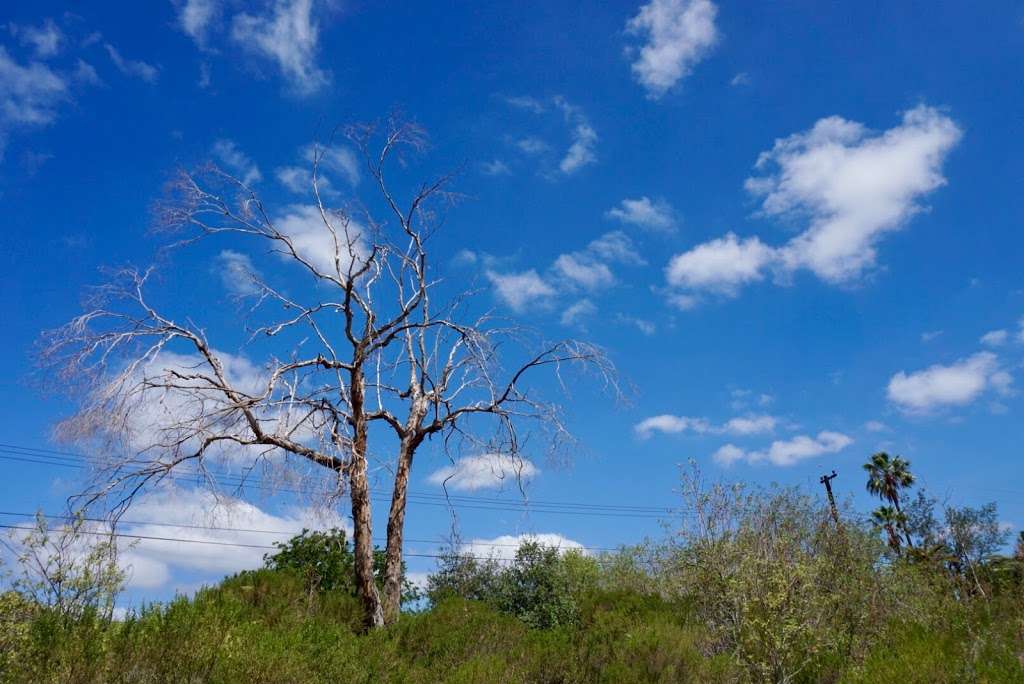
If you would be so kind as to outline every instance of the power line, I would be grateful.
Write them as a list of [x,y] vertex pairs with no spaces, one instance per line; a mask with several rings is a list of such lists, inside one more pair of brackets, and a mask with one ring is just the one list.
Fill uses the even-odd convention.
[[[228,527],[146,521],[118,519],[118,523],[127,525],[140,526],[150,526],[215,531],[266,534],[286,536],[295,536],[300,533],[296,531],[272,530]],[[67,520],[71,516],[51,514],[22,512],[0,511],[0,516],[32,518],[40,515],[46,519]],[[474,546],[519,548],[520,544],[508,544],[484,542],[470,542]],[[445,544],[447,540],[405,538],[404,541],[411,543],[436,544]],[[575,547],[590,551],[616,551],[616,548],[606,547],[591,547],[581,546]],[[81,520],[92,522],[106,523],[111,521],[103,518],[89,517],[82,516]],[[158,539],[170,541],[190,541],[188,540],[152,537]],[[278,548],[275,546],[263,546],[257,545],[253,548]],[[375,542],[385,542],[385,539],[377,538]],[[142,535],[140,538],[149,538]]]
[[[679,510],[666,507],[621,505],[617,504],[587,504],[575,502],[544,500],[517,502],[499,498],[457,495],[434,494],[414,491],[409,492],[409,502],[444,507],[454,507],[487,510],[609,517],[660,519]],[[88,457],[84,455],[25,446],[0,443],[0,459],[60,467],[85,468]],[[323,493],[307,487],[276,487],[248,481],[242,477],[226,473],[193,471],[189,473],[181,472],[167,475],[171,480],[190,481],[199,477],[208,477],[216,482],[240,488],[248,487],[274,492],[305,494]],[[389,494],[380,490],[371,490],[380,497]]]
[[[560,501],[535,500],[530,503],[541,505],[551,505],[577,507],[588,509],[618,510],[644,512],[671,512],[672,509],[665,507],[618,504],[594,504]],[[0,443],[0,452],[13,453],[7,450],[13,449],[23,452],[32,452],[49,455],[73,462],[89,461],[90,457],[86,454],[10,444]],[[510,503],[506,500],[490,497],[462,495],[444,495],[410,490],[411,495],[457,500],[463,500],[487,502]]]
[[[80,530],[81,533],[100,536],[141,540],[168,541],[182,543],[190,543],[228,547],[249,548],[275,550],[276,546],[268,545],[248,544],[210,540],[197,540],[193,539],[111,532],[107,532],[92,530]],[[413,552],[404,552],[403,557],[433,558],[438,559],[449,558],[452,554],[436,554]],[[501,561],[510,559],[505,559],[490,557],[473,556],[468,554],[454,553],[459,558],[483,561]],[[0,523],[0,529],[31,531],[36,529],[32,527],[6,524]]]

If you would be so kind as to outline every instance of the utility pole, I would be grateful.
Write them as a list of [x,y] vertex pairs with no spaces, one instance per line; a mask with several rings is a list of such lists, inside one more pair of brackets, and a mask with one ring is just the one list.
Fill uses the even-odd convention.
[[821,475],[820,482],[825,486],[831,510],[832,516],[838,528],[839,528],[840,524],[837,507],[834,498],[831,486],[831,480],[838,476],[836,472],[833,468],[831,475]]

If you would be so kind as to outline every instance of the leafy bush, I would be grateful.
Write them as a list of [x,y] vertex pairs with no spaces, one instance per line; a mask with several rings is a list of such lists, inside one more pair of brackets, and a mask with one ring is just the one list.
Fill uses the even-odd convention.
[[598,563],[575,550],[564,551],[529,541],[521,544],[510,564],[504,566],[496,559],[480,559],[455,553],[442,557],[438,571],[428,579],[428,597],[435,603],[454,597],[488,602],[502,612],[515,616],[531,627],[545,629],[573,624],[578,620],[578,600],[587,590],[595,585],[598,572]]

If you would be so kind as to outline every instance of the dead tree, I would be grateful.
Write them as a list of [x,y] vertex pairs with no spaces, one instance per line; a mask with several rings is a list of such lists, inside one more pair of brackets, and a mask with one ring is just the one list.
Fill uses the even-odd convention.
[[[150,292],[156,270],[121,269],[90,297],[84,314],[44,336],[40,360],[69,388],[77,388],[78,410],[57,428],[65,438],[103,446],[108,456],[96,463],[96,474],[86,502],[104,501],[114,512],[122,512],[137,494],[184,468],[206,474],[209,485],[218,484],[206,464],[218,460],[232,464],[308,465],[332,474],[333,494],[347,496],[351,504],[356,582],[368,629],[393,621],[399,610],[408,483],[416,451],[435,435],[443,448],[484,449],[521,464],[519,431],[524,422],[541,423],[555,442],[566,434],[557,405],[533,397],[528,376],[545,367],[559,376],[565,366],[589,369],[614,386],[613,368],[597,347],[573,340],[542,344],[488,313],[470,315],[474,292],[448,293],[442,303],[433,302],[442,282],[428,258],[428,244],[452,199],[449,174],[419,187],[404,204],[384,176],[397,156],[423,148],[424,134],[413,125],[390,120],[384,129],[362,126],[347,130],[348,139],[361,151],[387,221],[376,220],[371,209],[341,210],[329,208],[322,194],[319,170],[323,149],[314,156],[311,173],[314,204],[305,209],[303,227],[267,207],[250,187],[214,166],[180,174],[161,210],[162,228],[177,231],[170,258],[182,258],[199,241],[275,252],[282,266],[269,275],[244,266],[234,289],[248,302],[245,354],[264,354],[261,366],[222,350],[198,321],[205,311],[174,311],[174,302],[157,304]],[[382,598],[373,577],[371,459],[393,452],[381,460],[390,472],[392,496],[387,528],[385,583]],[[519,348],[522,360],[504,369],[497,352]]]

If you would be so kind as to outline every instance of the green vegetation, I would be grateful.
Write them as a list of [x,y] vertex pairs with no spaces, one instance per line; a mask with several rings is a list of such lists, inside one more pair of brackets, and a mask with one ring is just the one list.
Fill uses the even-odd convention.
[[[103,586],[69,612],[50,596],[25,590],[43,585],[23,579],[0,597],[0,682],[736,682],[1024,682],[1024,536],[1014,556],[997,556],[1007,541],[994,506],[942,509],[924,492],[906,496],[911,481],[886,491],[884,468],[880,466],[877,491],[899,515],[897,521],[861,522],[847,506],[836,526],[826,502],[799,489],[718,484],[705,487],[696,471],[685,471],[681,484],[688,515],[662,540],[596,557],[526,543],[510,561],[469,557],[455,549],[441,559],[422,599],[407,585],[407,609],[395,624],[366,633],[351,573],[352,555],[343,532],[303,533],[266,558],[266,568],[229,577],[217,586],[113,620],[108,609],[112,576],[97,559],[110,558],[108,546],[95,545],[91,564],[61,571],[79,589],[95,580]],[[28,536],[37,549],[52,548],[54,532],[42,526]],[[898,467],[909,477],[909,462]]]

